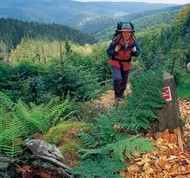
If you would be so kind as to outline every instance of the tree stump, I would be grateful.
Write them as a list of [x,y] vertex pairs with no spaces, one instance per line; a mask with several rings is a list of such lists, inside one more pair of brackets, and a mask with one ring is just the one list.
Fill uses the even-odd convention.
[[176,92],[176,84],[173,76],[166,72],[165,71],[163,76],[164,82],[164,91],[162,94],[167,103],[163,105],[162,109],[158,111],[159,123],[159,131],[165,131],[166,129],[171,130],[172,130],[180,126],[180,112],[179,107],[178,100]]

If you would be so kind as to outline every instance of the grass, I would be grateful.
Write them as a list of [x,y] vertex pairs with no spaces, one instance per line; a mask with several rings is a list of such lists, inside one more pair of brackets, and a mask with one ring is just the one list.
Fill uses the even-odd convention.
[[186,83],[184,84],[178,85],[176,89],[178,97],[180,98],[178,99],[186,99],[190,100],[190,83]]

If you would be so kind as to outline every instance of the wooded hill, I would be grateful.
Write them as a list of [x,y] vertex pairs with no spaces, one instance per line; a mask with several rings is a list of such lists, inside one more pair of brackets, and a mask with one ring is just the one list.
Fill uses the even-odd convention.
[[[118,21],[130,21],[134,23],[136,33],[140,32],[149,28],[150,27],[152,28],[158,26],[162,24],[171,24],[174,20],[176,17],[176,16],[181,8],[181,6],[177,6],[173,7],[159,10],[152,10],[138,13],[134,13],[132,14],[113,18],[109,17],[102,19],[97,19],[94,23],[94,21],[89,22],[97,31],[92,32],[93,36],[97,39],[101,41],[109,40],[112,39],[112,36],[114,32],[116,29],[116,25]],[[95,26],[99,26],[98,28],[97,27]],[[99,29],[101,29],[102,30],[98,30]],[[85,28],[85,23],[84,26]]]
[[[136,21],[141,20],[146,24],[151,26],[152,24],[148,22],[145,21],[146,17],[148,18],[156,16],[160,17],[165,16],[162,20],[167,23],[167,21],[170,22],[169,15],[173,20],[173,14],[177,12],[183,6],[173,6],[175,7],[170,7],[161,9],[157,9],[149,10],[138,12],[138,11],[128,14],[121,15],[117,16],[112,16],[108,15],[103,17],[96,17],[87,19],[75,24],[76,28],[82,31],[91,33],[97,35],[95,34],[102,31],[100,30],[109,30],[109,28],[114,27],[114,29],[118,21]],[[155,19],[154,20],[156,24],[157,20],[159,25],[159,19]],[[140,30],[138,29],[137,29],[138,31]]]
[[57,40],[64,40],[64,41],[68,40],[83,45],[86,43],[92,44],[96,42],[97,42],[97,40],[89,34],[80,32],[79,30],[73,29],[67,26],[56,24],[49,24],[36,22],[32,22],[17,20],[9,18],[8,19],[2,18],[0,18],[0,27],[1,25],[0,32],[0,41],[4,43],[7,47],[8,50],[13,49],[17,46],[16,45],[20,43],[22,38],[31,39],[45,39],[50,41]]

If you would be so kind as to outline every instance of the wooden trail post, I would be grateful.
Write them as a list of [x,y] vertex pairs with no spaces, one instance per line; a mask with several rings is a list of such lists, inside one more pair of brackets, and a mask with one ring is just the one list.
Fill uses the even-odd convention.
[[164,91],[162,94],[162,95],[167,102],[167,103],[163,105],[162,109],[158,111],[159,123],[159,131],[165,131],[166,129],[171,130],[172,130],[180,126],[180,112],[179,107],[178,100],[176,92],[176,86],[175,81],[173,76],[166,72],[165,71],[163,76],[164,80]]
[[184,151],[183,150],[182,131],[180,127],[180,113],[177,95],[176,92],[176,86],[174,78],[172,75],[166,72],[165,71],[163,76],[164,80],[164,91],[162,94],[162,95],[167,102],[167,103],[163,105],[162,109],[158,111],[159,123],[159,131],[165,131],[166,129],[171,130],[176,129],[178,138],[178,144],[182,151]]

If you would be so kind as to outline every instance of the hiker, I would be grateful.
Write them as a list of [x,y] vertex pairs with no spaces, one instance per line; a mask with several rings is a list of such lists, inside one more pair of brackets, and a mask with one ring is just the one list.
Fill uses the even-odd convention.
[[130,22],[124,22],[119,24],[117,24],[117,29],[109,46],[109,47],[106,52],[110,58],[109,59],[109,63],[112,67],[113,81],[115,96],[116,101],[123,100],[124,98],[124,91],[126,90],[126,86],[128,81],[129,70],[131,69],[131,62],[132,56],[138,57],[140,53],[140,49],[137,42],[136,41],[134,36],[134,32],[135,32],[133,24]]

